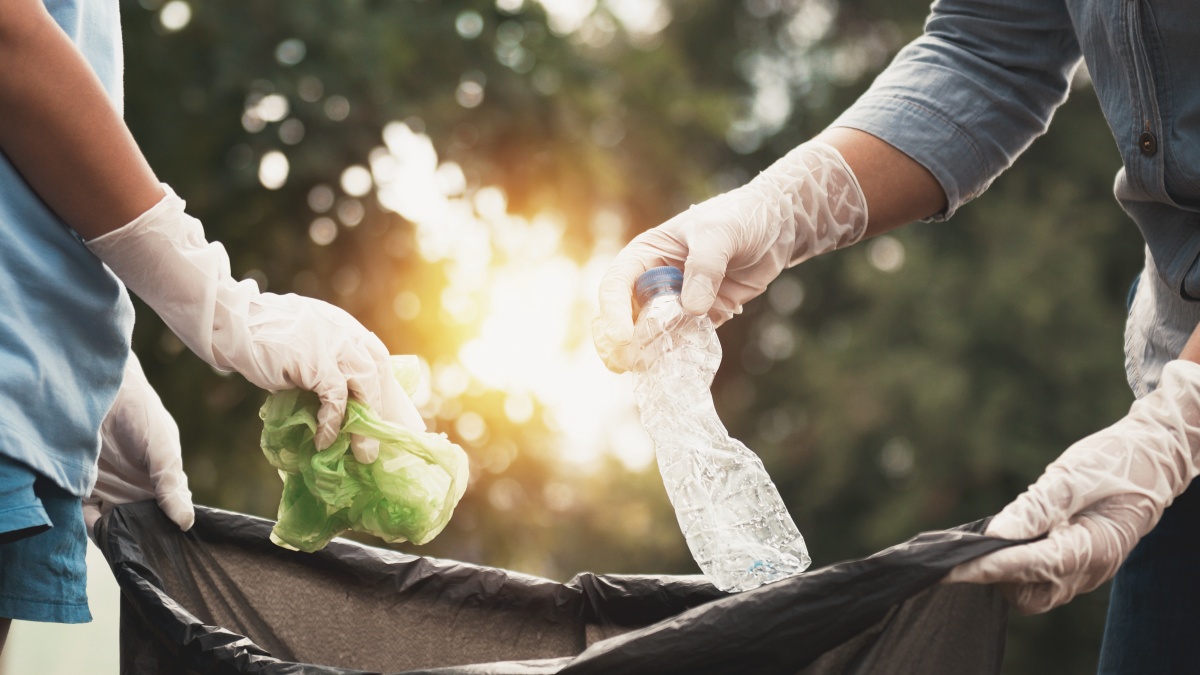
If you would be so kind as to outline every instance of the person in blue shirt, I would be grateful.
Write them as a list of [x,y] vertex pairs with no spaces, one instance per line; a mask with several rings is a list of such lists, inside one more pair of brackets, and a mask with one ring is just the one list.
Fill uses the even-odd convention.
[[1136,400],[1127,417],[1070,447],[1032,487],[993,519],[988,532],[1013,539],[1048,535],[1038,542],[1012,547],[955,570],[948,580],[1000,584],[1022,612],[1044,612],[1114,577],[1099,670],[1104,673],[1194,672],[1193,639],[1200,608],[1200,495],[1186,492],[1200,460],[1200,215],[1200,17],[1200,4],[1133,0],[939,0],[933,4],[923,35],[905,47],[860,99],[823,132],[773,164],[746,185],[698,205],[635,238],[617,257],[602,282],[593,339],[602,358],[617,373],[631,368],[636,347],[631,301],[633,281],[643,270],[666,263],[684,267],[682,305],[719,323],[731,318],[786,267],[917,220],[943,220],[986,189],[1048,126],[1056,108],[1065,101],[1075,69],[1085,62],[1123,161],[1114,195],[1144,234],[1147,254],[1127,323],[1125,365]]
[[[259,292],[254,282],[233,280],[226,250],[205,238],[202,224],[185,213],[183,200],[156,179],[122,120],[122,61],[118,0],[8,0],[0,14],[0,272],[0,558],[0,649],[12,619],[65,622],[87,621],[84,557],[88,525],[114,503],[155,496],[168,516],[186,530],[193,521],[191,497],[182,468],[178,430],[129,352],[133,310],[125,288],[137,293],[196,354],[217,369],[236,372],[271,392],[298,387],[317,392],[322,404],[318,415],[317,446],[326,448],[337,436],[349,396],[362,400],[392,422],[424,430],[420,415],[392,375],[385,344],[344,311],[316,299]],[[352,449],[359,461],[374,461],[379,446],[368,439],[352,438]]]

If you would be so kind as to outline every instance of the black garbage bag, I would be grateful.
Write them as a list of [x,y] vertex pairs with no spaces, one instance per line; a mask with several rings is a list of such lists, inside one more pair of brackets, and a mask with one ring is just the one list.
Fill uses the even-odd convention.
[[987,674],[1001,671],[1007,616],[1006,604],[992,587],[936,583],[954,566],[1012,543],[980,535],[982,521],[954,530],[926,533],[867,558],[832,565],[739,594],[724,594],[700,576],[578,575],[567,584],[496,568],[414,556],[338,539],[314,554],[285,550],[269,542],[272,521],[198,506],[194,528],[182,534],[150,501],[120,506],[100,520],[97,538],[121,588],[121,672],[127,675],[179,675],[183,673],[253,673],[298,675],[378,673],[432,673],[458,675],[801,673],[805,675],[860,674]]

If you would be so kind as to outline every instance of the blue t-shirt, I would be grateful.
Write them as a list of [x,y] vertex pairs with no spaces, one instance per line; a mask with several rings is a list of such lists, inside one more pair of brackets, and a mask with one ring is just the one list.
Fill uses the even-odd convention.
[[[4,155],[0,153],[0,317],[0,453],[27,464],[73,494],[87,495],[95,481],[100,426],[119,388],[129,350],[134,310],[123,285],[84,245],[76,234],[35,195]],[[84,55],[120,111],[122,99],[122,52],[118,0],[47,0],[47,9]]]

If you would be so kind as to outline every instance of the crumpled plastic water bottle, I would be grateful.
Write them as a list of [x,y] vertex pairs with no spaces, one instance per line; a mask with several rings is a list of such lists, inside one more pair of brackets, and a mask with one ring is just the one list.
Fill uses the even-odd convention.
[[703,572],[720,590],[741,592],[803,571],[812,563],[804,541],[759,457],[738,440],[731,438],[716,413],[709,388],[723,355],[711,319],[688,314],[681,307],[682,271],[673,267],[656,267],[642,274],[634,284],[639,311],[635,327],[634,389],[641,420],[653,440],[663,481],[692,555]]

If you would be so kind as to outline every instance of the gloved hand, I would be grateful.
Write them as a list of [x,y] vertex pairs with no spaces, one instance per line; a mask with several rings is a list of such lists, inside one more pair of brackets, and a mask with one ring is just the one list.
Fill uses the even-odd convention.
[[190,529],[194,521],[192,497],[182,463],[179,432],[174,420],[146,379],[136,356],[131,353],[128,359],[121,388],[100,429],[101,449],[98,464],[99,475],[92,493],[83,500],[83,514],[89,533],[93,532],[95,522],[115,505],[154,498],[166,515],[184,531]]
[[1197,475],[1200,462],[1200,363],[1178,359],[1165,365],[1158,389],[1133,404],[1128,415],[1110,427],[1076,443],[1048,467],[1039,480],[991,520],[986,534],[1015,540],[1047,534],[1044,540],[1008,548],[955,568],[945,582],[1000,584],[1013,607],[1026,614],[1041,613],[1070,601],[1075,595],[1089,591],[1111,578],[1139,540],[1154,528],[1163,512]]
[[854,175],[835,147],[814,141],[801,145],[741,187],[694,206],[657,227],[638,235],[620,252],[602,280],[599,293],[600,313],[593,324],[593,338],[600,356],[611,370],[620,373],[631,368],[634,309],[632,305],[633,287],[637,277],[651,267],[682,263],[684,274],[681,302],[684,309],[695,316],[707,313],[717,327],[740,311],[743,304],[758,296],[783,269],[823,253],[858,242],[865,232],[867,221],[866,201]]
[[[184,212],[185,203],[165,184],[166,197],[128,225],[86,242],[88,247],[135,293],[153,309],[191,350],[215,368],[239,372],[255,385],[272,392],[300,387],[315,392],[323,403],[318,414],[317,448],[324,449],[334,441],[344,417],[348,396],[353,396],[380,414],[383,419],[416,430],[425,430],[424,422],[409,398],[392,376],[388,350],[380,340],[346,312],[324,301],[288,294],[260,293],[254,281],[237,282],[231,276],[229,258],[220,243],[206,241],[201,223]],[[378,441],[356,437],[351,439],[355,459],[366,464],[374,461],[378,453]]]

